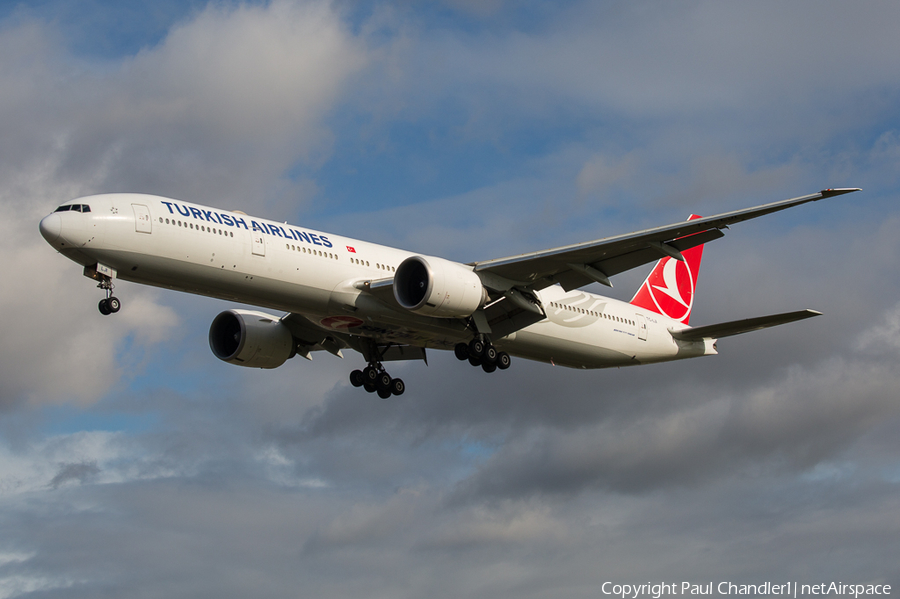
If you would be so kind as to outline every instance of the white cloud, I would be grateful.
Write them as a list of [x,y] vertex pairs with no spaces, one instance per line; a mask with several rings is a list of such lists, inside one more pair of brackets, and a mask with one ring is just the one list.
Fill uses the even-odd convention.
[[132,335],[139,348],[170,341],[178,319],[172,309],[160,305],[155,292],[145,290],[128,299],[117,317],[101,320],[95,306],[100,297],[90,281],[80,278],[80,267],[57,256],[37,237],[37,220],[60,202],[84,194],[105,191],[155,191],[229,207],[247,208],[267,202],[282,205],[272,211],[290,214],[297,202],[315,191],[314,183],[284,179],[285,172],[297,160],[315,163],[328,153],[330,132],[322,123],[349,77],[366,65],[365,47],[351,36],[329,3],[277,1],[262,7],[243,5],[226,9],[212,5],[172,30],[161,43],[119,63],[99,64],[75,60],[56,41],[53,27],[31,21],[0,31],[0,79],[6,92],[0,96],[0,204],[3,210],[1,250],[9,265],[16,265],[16,284],[6,284],[0,292],[0,311],[10,317],[0,347],[0,393],[4,407],[19,401],[91,403],[108,391],[122,376],[124,363],[118,353],[124,339]]
[[0,225],[0,251],[10,262],[21,266],[16,283],[4,285],[0,291],[0,311],[8,315],[0,350],[0,408],[25,400],[35,404],[73,402],[85,405],[97,401],[118,382],[123,373],[123,361],[119,352],[126,337],[133,336],[136,348],[146,348],[165,339],[170,340],[180,320],[173,310],[157,303],[158,292],[149,291],[128,300],[117,317],[104,318],[97,309],[97,303],[103,296],[93,282],[81,276],[81,267],[58,255],[40,239],[23,239],[20,230],[32,230],[37,238],[37,220],[2,221]]
[[[274,201],[282,210],[309,197],[310,182],[286,178],[286,171],[299,161],[317,165],[330,152],[331,134],[322,119],[333,109],[350,77],[367,65],[365,45],[353,37],[329,3],[279,0],[265,6],[209,7],[173,29],[161,43],[117,62],[95,63],[74,59],[55,43],[54,29],[34,21],[0,32],[0,47],[8,49],[0,60],[0,76],[10,91],[0,101],[4,132],[0,155],[10,158],[1,169],[29,183],[49,179],[84,192],[132,190],[154,192],[211,203],[251,207]],[[13,202],[20,201],[8,186],[0,194]]]

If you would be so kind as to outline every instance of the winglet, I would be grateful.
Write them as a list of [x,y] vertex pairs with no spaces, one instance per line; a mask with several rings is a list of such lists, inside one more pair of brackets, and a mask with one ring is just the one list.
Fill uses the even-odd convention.
[[831,189],[825,189],[820,192],[823,198],[827,198],[854,192],[861,191],[861,188],[835,188]]

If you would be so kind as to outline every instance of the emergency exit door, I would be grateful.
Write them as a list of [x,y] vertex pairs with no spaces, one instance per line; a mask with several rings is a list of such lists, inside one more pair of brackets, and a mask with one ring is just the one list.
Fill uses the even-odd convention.
[[252,243],[252,255],[265,256],[265,240],[264,235],[261,231],[257,230],[251,231]]

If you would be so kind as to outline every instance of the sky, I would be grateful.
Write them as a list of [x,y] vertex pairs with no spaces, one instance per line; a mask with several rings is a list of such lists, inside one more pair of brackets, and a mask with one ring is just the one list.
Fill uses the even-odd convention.
[[[900,68],[900,5],[892,2],[563,2],[491,0],[213,2],[48,0],[0,3],[0,248],[7,272],[0,294],[4,325],[0,340],[0,599],[24,597],[599,597],[605,582],[826,582],[900,584],[900,280]],[[347,374],[364,363],[360,355],[299,357],[270,372],[220,363],[207,348],[208,326],[229,303],[119,282],[122,312],[105,318],[96,310],[101,291],[39,237],[38,221],[63,201],[94,193],[125,191],[159,194],[467,262],[579,242],[811,193],[827,187],[860,187],[864,190],[737,225],[705,249],[692,325],[809,308],[824,312],[820,318],[719,341],[720,356],[620,370],[579,371],[516,360],[508,371],[487,375],[442,352],[391,369],[407,383],[407,393],[384,402],[349,386]],[[613,297],[629,300],[650,267],[614,277]]]

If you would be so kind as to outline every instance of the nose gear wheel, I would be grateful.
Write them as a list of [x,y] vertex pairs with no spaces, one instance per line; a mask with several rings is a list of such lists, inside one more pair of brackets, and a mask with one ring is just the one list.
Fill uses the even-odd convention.
[[99,302],[98,308],[102,315],[108,315],[116,313],[120,310],[121,306],[120,300],[112,295],[112,291],[114,287],[111,277],[103,276],[97,286],[97,287],[105,291],[106,297]]

